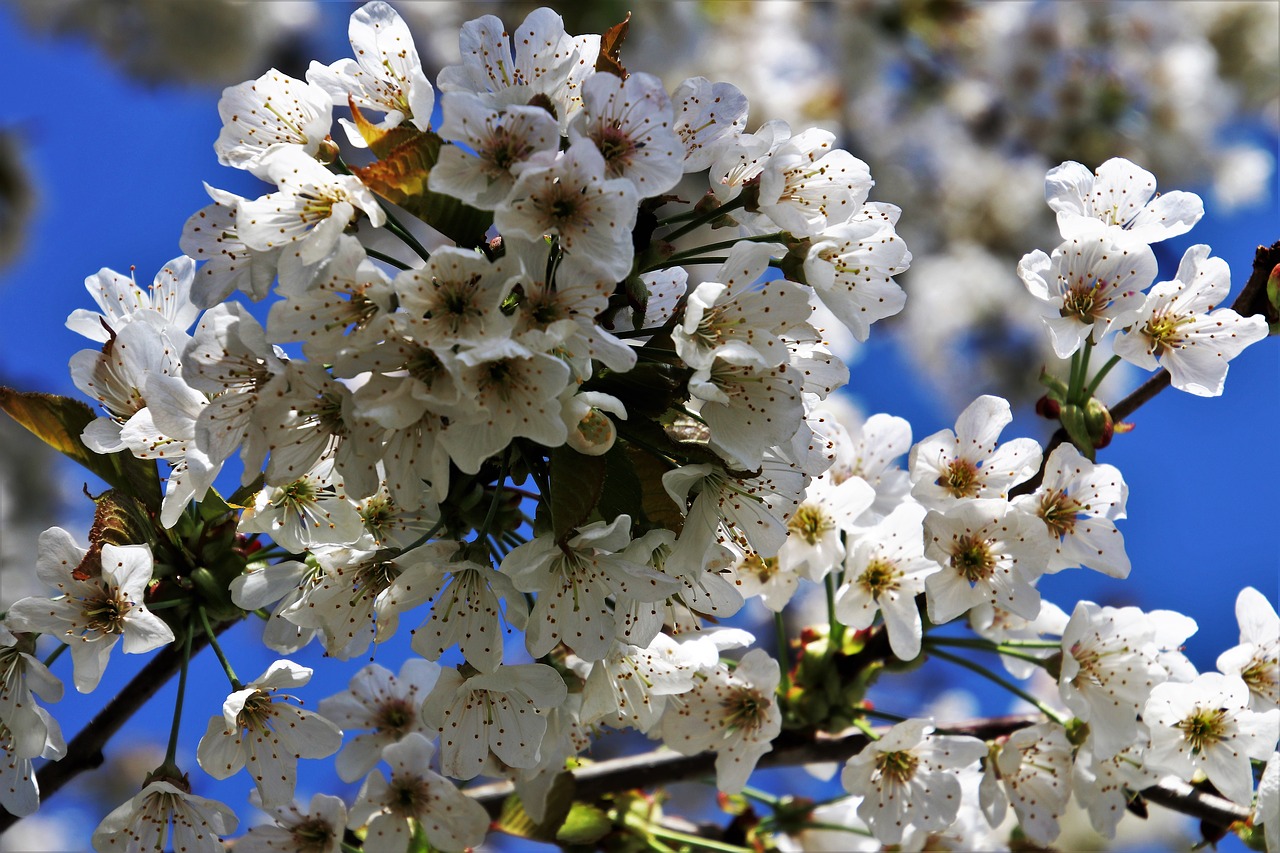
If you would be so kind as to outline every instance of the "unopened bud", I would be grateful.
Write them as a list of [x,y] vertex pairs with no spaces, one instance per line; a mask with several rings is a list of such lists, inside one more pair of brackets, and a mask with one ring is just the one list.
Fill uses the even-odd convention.
[[1058,420],[1061,409],[1060,403],[1048,395],[1044,395],[1035,402],[1035,412],[1042,417],[1052,420]]
[[1100,449],[1110,445],[1114,432],[1114,423],[1108,410],[1097,398],[1091,398],[1085,408],[1085,420],[1094,449]]

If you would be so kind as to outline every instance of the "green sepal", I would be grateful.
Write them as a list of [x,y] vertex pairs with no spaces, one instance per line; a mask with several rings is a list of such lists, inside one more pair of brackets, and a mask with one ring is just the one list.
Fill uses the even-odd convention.
[[1082,454],[1092,461],[1095,457],[1095,452],[1083,409],[1079,406],[1072,404],[1064,404],[1061,408],[1059,419],[1073,444]]
[[1042,368],[1039,378],[1039,383],[1049,389],[1049,396],[1061,404],[1065,402],[1068,394],[1068,387],[1063,381]]
[[562,825],[555,835],[555,840],[561,843],[571,845],[592,845],[613,830],[613,822],[605,811],[594,805],[583,803],[574,803]]
[[0,407],[16,421],[51,447],[69,457],[113,487],[140,500],[149,508],[158,512],[162,497],[156,461],[140,459],[125,451],[108,454],[99,454],[89,449],[80,438],[84,430],[97,417],[88,405],[68,397],[34,392],[20,392],[7,387],[0,387]]

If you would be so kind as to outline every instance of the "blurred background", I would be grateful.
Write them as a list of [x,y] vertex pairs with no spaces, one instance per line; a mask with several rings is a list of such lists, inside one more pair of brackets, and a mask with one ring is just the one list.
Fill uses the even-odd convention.
[[[688,75],[733,82],[751,99],[750,127],[775,118],[832,130],[877,179],[872,198],[904,209],[898,227],[916,259],[900,280],[910,297],[903,315],[876,324],[869,344],[846,350],[852,376],[845,397],[858,411],[905,416],[919,438],[952,425],[956,414],[979,393],[1011,398],[1018,417],[1005,434],[1047,438],[1051,428],[1031,412],[1041,364],[1061,373],[1015,267],[1023,253],[1060,242],[1043,194],[1044,171],[1068,158],[1095,167],[1112,156],[1127,157],[1155,173],[1161,189],[1191,189],[1205,197],[1207,216],[1189,235],[1154,246],[1166,279],[1189,244],[1207,243],[1232,267],[1234,291],[1247,280],[1255,246],[1280,238],[1276,165],[1280,120],[1280,6],[1273,2],[972,3],[937,0],[818,2],[650,2],[636,5],[622,59],[630,69],[660,74],[672,89]],[[267,191],[249,175],[218,167],[211,147],[220,127],[216,106],[220,90],[274,67],[300,78],[312,58],[327,64],[348,55],[346,20],[358,4],[342,2],[191,0],[8,0],[0,5],[0,51],[8,80],[0,117],[0,385],[78,396],[65,366],[85,342],[62,325],[70,311],[91,304],[81,282],[102,267],[136,272],[143,285],[175,254],[184,219],[208,202],[201,181],[251,196]],[[1069,610],[1078,598],[1184,611],[1201,625],[1186,651],[1202,671],[1237,640],[1234,597],[1248,583],[1277,598],[1275,427],[1280,418],[1275,341],[1250,348],[1232,364],[1222,399],[1205,400],[1169,390],[1132,417],[1136,428],[1099,455],[1122,470],[1131,488],[1125,535],[1134,570],[1124,583],[1081,570],[1044,579],[1045,596]],[[41,530],[59,523],[83,541],[92,517],[81,470],[63,463],[6,418],[0,418],[0,608],[41,590],[34,576],[34,545]],[[108,750],[108,765],[83,778],[0,839],[0,850],[83,850],[93,828],[161,759],[173,700],[172,687],[160,693]],[[514,25],[538,4],[433,1],[394,3],[413,29],[429,76],[457,59],[457,27],[486,12]],[[928,683],[897,677],[878,700],[882,708],[910,713],[933,700],[940,720],[1013,708],[954,672],[931,667]],[[143,663],[117,654],[97,695],[68,694],[53,710],[70,738]],[[570,33],[599,32],[625,17],[628,3],[598,0],[561,7]],[[207,651],[196,661],[189,707],[216,714],[228,688]],[[255,678],[274,659],[246,625],[227,634],[241,678]],[[1163,850],[1193,828],[1187,821],[1122,824],[1141,836],[1131,843]],[[244,776],[216,784],[195,770],[194,790],[248,812]],[[303,770],[300,799],[322,789],[353,795],[323,761]],[[800,770],[762,774],[757,786],[777,792],[822,790]],[[359,659],[301,691],[309,705],[343,688]],[[186,765],[191,766],[207,714],[192,709],[184,720]],[[1118,368],[1101,392],[1115,402],[1144,377]],[[395,670],[408,641],[378,647],[374,659]],[[1072,825],[1060,846],[1084,850],[1097,842]],[[321,656],[313,646],[295,657],[313,667]],[[69,683],[69,658],[54,668]]]

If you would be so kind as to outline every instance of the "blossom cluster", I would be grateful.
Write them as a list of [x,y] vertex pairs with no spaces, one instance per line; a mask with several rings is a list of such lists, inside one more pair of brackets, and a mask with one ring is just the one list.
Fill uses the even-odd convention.
[[[209,187],[212,202],[186,222],[178,256],[146,288],[107,268],[85,281],[99,309],[76,311],[67,325],[97,344],[70,361],[75,385],[101,407],[79,435],[87,454],[112,461],[89,549],[56,527],[41,537],[37,571],[54,593],[17,602],[0,627],[0,742],[9,764],[0,804],[18,816],[39,806],[31,760],[66,752],[57,723],[32,697],[56,702],[62,685],[31,653],[39,633],[70,646],[77,690],[95,690],[118,640],[125,654],[208,639],[232,686],[197,747],[197,764],[214,779],[249,774],[252,801],[276,819],[236,842],[237,849],[339,850],[348,829],[371,851],[461,850],[483,842],[490,818],[453,780],[508,778],[533,822],[551,814],[554,784],[605,729],[632,730],[685,755],[714,752],[716,787],[737,794],[782,730],[863,721],[861,695],[820,696],[851,640],[885,637],[885,661],[952,656],[928,631],[961,618],[1020,678],[1041,667],[1056,671],[1062,713],[1041,702],[1047,720],[989,743],[908,718],[849,760],[841,776],[862,827],[881,843],[988,843],[1010,804],[1027,838],[1048,845],[1073,790],[1101,832],[1113,834],[1129,791],[1202,772],[1223,796],[1248,808],[1255,792],[1249,761],[1271,757],[1280,728],[1275,611],[1252,589],[1240,596],[1241,644],[1219,659],[1220,673],[1197,674],[1177,649],[1196,627],[1186,616],[1080,602],[1069,617],[1037,589],[1042,576],[1083,566],[1121,579],[1131,571],[1120,531],[1129,489],[1116,467],[1093,461],[1095,445],[999,439],[1014,417],[1004,398],[980,396],[946,429],[913,443],[909,424],[885,413],[844,425],[829,398],[850,376],[826,343],[825,323],[840,322],[860,340],[906,301],[893,278],[911,263],[892,205],[870,200],[871,170],[826,132],[767,121],[747,132],[748,102],[733,85],[692,77],[669,93],[656,77],[621,67],[618,34],[571,36],[553,11],[540,8],[511,30],[489,15],[462,26],[461,63],[428,80],[407,27],[390,5],[374,0],[351,15],[352,58],[311,66],[302,81],[274,70],[222,93],[218,159],[275,187],[254,199]],[[1062,358],[1120,331],[1116,352],[1197,394],[1220,394],[1228,359],[1266,334],[1265,322],[1216,307],[1228,289],[1226,265],[1193,246],[1173,281],[1158,284],[1150,242],[1190,229],[1201,210],[1189,192],[1156,197],[1149,174],[1115,159],[1094,174],[1071,162],[1048,173],[1048,197],[1066,241],[1051,256],[1032,252],[1019,267]],[[98,850],[164,847],[214,851],[238,821],[223,804],[195,796],[170,747],[165,763],[93,835]],[[263,643],[285,657],[315,642],[337,661],[365,656],[411,621],[413,654],[395,674],[372,663],[312,712],[295,700],[313,672],[283,657],[249,683],[238,680],[211,627],[263,617]],[[779,613],[805,584],[828,589],[831,624],[802,642],[794,669],[741,629],[722,626],[754,596]],[[301,760],[335,755],[340,778],[363,783],[353,805],[319,794],[305,812],[293,802]],[[1079,381],[1061,395],[1064,412],[1088,403]],[[238,454],[241,486],[225,498],[213,486],[233,478]]]

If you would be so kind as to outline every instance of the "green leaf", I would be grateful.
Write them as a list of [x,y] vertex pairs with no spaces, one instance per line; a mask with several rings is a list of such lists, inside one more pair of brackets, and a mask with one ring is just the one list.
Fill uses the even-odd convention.
[[606,463],[603,457],[582,455],[565,445],[552,450],[550,456],[550,504],[554,539],[558,542],[567,537],[574,529],[583,524],[595,509],[602,493],[606,470]]
[[662,475],[673,469],[666,461],[644,449],[628,443],[625,448],[633,472],[640,485],[639,498],[644,517],[650,525],[664,527],[679,534],[682,530],[684,521],[683,513],[667,492],[662,482]]
[[625,441],[615,441],[614,445],[603,457],[606,464],[606,474],[602,491],[599,501],[600,514],[606,519],[612,519],[622,515],[627,515],[635,522],[645,517],[642,495],[642,484],[636,472],[628,450],[629,446]]
[[576,802],[554,838],[561,843],[573,845],[591,845],[613,830],[613,823],[605,812],[597,806]]
[[158,509],[161,498],[159,478],[155,462],[139,459],[126,452],[98,454],[86,447],[80,437],[86,426],[96,418],[88,405],[68,397],[34,392],[21,392],[0,386],[0,407],[16,421],[51,447],[67,456],[112,486],[139,499],[149,508]]

